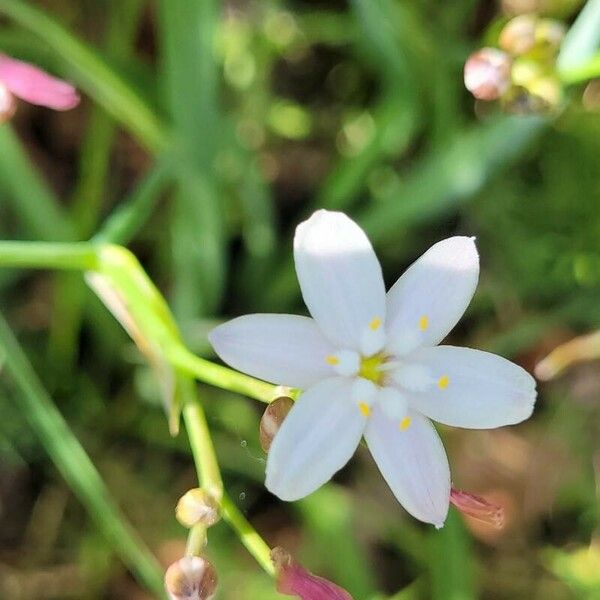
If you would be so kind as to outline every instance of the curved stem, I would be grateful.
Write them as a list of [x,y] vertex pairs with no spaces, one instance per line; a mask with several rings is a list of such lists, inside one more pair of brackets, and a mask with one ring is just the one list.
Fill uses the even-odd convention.
[[179,370],[189,376],[216,387],[239,393],[260,401],[267,403],[271,402],[277,395],[278,387],[225,367],[216,364],[195,355],[183,346],[179,345],[171,349],[167,349],[167,357],[170,363]]

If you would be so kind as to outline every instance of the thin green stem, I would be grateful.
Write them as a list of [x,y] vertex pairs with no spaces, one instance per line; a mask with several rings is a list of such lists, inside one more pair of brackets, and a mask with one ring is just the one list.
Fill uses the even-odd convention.
[[221,501],[222,516],[236,532],[242,543],[270,577],[275,577],[276,573],[270,556],[271,550],[268,545],[252,526],[227,494],[224,495]]
[[10,241],[0,241],[0,267],[9,268],[48,268],[66,270],[94,270],[98,265],[97,248],[92,244],[83,242],[69,243],[34,242]]
[[[270,548],[239,510],[224,491],[220,471],[205,415],[192,381],[182,377],[179,382],[179,388],[182,398],[184,419],[200,483],[206,489],[220,500],[222,517],[235,531],[244,545],[269,576],[275,577],[275,571],[270,556]],[[194,528],[190,532],[188,539],[188,553],[196,553],[202,548],[203,540],[201,533]]]
[[205,415],[196,391],[194,381],[181,377],[178,383],[178,390],[181,396],[183,414],[189,439],[198,473],[201,486],[218,500],[222,497],[223,485],[220,471]]
[[91,460],[48,395],[4,318],[0,314],[0,345],[4,352],[4,367],[19,390],[20,409],[56,466],[108,542],[139,580],[158,597],[163,597],[163,583],[161,569],[156,560],[120,511]]
[[266,403],[271,401],[277,396],[277,386],[259,380],[201,358],[195,355],[183,346],[178,346],[167,350],[167,357],[170,363],[182,372],[204,383],[241,394]]

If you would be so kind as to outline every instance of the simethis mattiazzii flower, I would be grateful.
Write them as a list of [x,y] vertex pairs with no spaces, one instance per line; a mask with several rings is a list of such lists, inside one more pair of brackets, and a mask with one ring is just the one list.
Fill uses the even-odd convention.
[[218,582],[216,570],[207,559],[197,556],[187,556],[170,565],[165,575],[165,588],[170,600],[209,600],[214,598]]
[[277,573],[277,591],[285,595],[295,596],[303,600],[353,600],[349,593],[335,584],[323,578],[314,575],[295,562],[289,553],[282,548],[276,547],[271,552],[271,557]]
[[71,109],[78,105],[80,99],[75,89],[71,84],[51,76],[33,65],[12,58],[0,53],[0,122],[4,121],[11,117],[16,108],[15,97],[19,98],[31,104],[39,105],[62,111]]
[[350,459],[363,435],[378,466],[399,502],[418,519],[442,527],[447,514],[450,495],[450,472],[444,448],[430,418],[450,426],[483,429],[518,423],[531,415],[536,396],[534,379],[522,368],[501,357],[486,352],[439,344],[459,320],[475,292],[479,271],[478,254],[472,237],[452,237],[435,244],[405,272],[386,294],[381,268],[370,242],[361,228],[344,214],[321,210],[297,227],[294,242],[295,265],[303,297],[312,317],[258,314],[239,317],[212,330],[210,340],[219,356],[229,365],[264,380],[305,390],[284,420],[270,447],[266,470],[266,487],[283,500],[292,501],[306,496],[328,481]]

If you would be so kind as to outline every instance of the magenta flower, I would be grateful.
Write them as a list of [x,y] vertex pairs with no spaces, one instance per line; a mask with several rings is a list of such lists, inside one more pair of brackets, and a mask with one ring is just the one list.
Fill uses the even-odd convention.
[[325,579],[312,574],[294,561],[289,553],[282,548],[278,547],[272,550],[271,555],[277,574],[277,591],[285,595],[294,596],[303,600],[353,600],[349,593],[335,584]]
[[14,111],[14,96],[31,104],[38,105],[61,111],[72,109],[79,103],[80,98],[75,88],[70,84],[52,76],[32,65],[0,54],[0,113],[10,118]]

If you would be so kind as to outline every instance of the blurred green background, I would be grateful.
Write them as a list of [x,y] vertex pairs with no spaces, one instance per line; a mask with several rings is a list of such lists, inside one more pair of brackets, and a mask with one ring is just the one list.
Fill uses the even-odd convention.
[[[344,210],[366,228],[382,261],[388,285],[433,242],[453,234],[476,235],[482,260],[482,280],[472,305],[451,338],[453,343],[491,350],[515,360],[529,370],[559,343],[600,328],[600,101],[597,87],[569,89],[564,108],[554,116],[508,117],[476,106],[461,82],[466,56],[492,38],[509,13],[538,10],[571,23],[581,5],[578,1],[390,0],[43,0],[28,2],[0,0],[0,50],[75,81],[85,97],[79,109],[62,114],[21,104],[15,120],[0,127],[0,238],[58,241],[88,239],[114,210],[133,197],[141,207],[136,225],[122,236],[169,301],[190,348],[210,358],[206,333],[219,319],[255,311],[303,312],[291,256],[293,227],[318,207]],[[442,428],[456,485],[503,504],[508,520],[502,531],[467,520],[452,511],[447,526],[438,532],[411,519],[394,500],[364,447],[334,482],[294,505],[279,502],[263,488],[264,456],[258,442],[258,424],[264,404],[205,386],[201,388],[227,488],[238,505],[270,544],[286,546],[310,569],[346,587],[356,599],[600,599],[599,493],[600,481],[600,371],[594,362],[572,368],[562,378],[542,385],[534,418],[517,427],[481,432]],[[185,434],[170,438],[155,380],[135,346],[76,274],[6,270],[0,272],[0,305],[46,389],[94,461],[125,514],[165,566],[182,556],[186,532],[174,519],[174,504],[197,481]],[[27,423],[17,384],[0,373],[0,597],[13,599],[149,599],[92,524]],[[281,598],[225,524],[211,529],[207,552],[220,572],[222,600]]]

